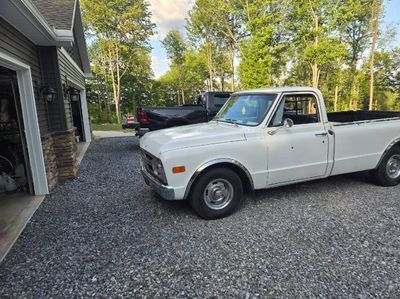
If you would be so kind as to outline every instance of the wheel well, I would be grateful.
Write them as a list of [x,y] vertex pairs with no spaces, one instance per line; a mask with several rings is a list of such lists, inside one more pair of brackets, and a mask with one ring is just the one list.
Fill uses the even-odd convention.
[[393,144],[392,148],[393,147],[395,146],[400,147],[400,140],[398,141],[394,144]]
[[379,166],[381,162],[384,158],[387,152],[393,148],[396,147],[400,147],[400,138],[398,138],[398,139],[394,141],[390,144],[387,147],[381,156],[375,168],[379,167]]
[[200,172],[191,183],[189,187],[188,185],[189,190],[187,191],[187,195],[189,195],[195,182],[198,180],[201,175],[213,169],[218,168],[227,168],[233,170],[239,177],[242,183],[244,192],[252,192],[253,190],[253,185],[245,171],[239,166],[235,164],[227,162],[223,162],[215,164],[214,164],[207,167]]

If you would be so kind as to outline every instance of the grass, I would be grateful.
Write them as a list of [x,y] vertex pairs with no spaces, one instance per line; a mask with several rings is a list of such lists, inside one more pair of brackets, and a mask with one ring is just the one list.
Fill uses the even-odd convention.
[[121,124],[117,124],[108,123],[104,124],[91,124],[91,126],[92,130],[97,131],[123,131]]

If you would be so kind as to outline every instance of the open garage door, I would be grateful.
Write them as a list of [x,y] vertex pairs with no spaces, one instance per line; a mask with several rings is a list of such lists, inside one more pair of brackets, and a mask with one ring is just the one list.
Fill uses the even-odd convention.
[[28,153],[26,143],[25,133],[22,115],[20,98],[19,97],[16,72],[0,66],[0,173],[3,183],[0,187],[0,192],[26,192],[33,193],[33,186]]

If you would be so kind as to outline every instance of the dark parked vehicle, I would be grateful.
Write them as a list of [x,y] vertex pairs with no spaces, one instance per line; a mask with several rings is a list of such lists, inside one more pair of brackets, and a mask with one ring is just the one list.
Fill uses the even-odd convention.
[[146,132],[156,130],[172,127],[198,123],[207,122],[213,119],[216,114],[229,98],[232,92],[204,92],[198,96],[196,104],[192,104],[174,107],[144,107],[138,108],[137,117],[140,123],[139,136],[143,136]]
[[138,131],[140,127],[140,123],[135,121],[135,117],[133,116],[127,116],[124,123],[122,124],[122,128],[125,129],[135,129],[135,131]]

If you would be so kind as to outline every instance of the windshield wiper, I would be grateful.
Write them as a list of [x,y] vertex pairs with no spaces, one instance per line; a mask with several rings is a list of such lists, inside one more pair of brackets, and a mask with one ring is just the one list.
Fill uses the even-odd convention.
[[238,127],[237,120],[229,118],[225,119],[222,119],[222,121],[227,121],[225,122],[231,123]]

